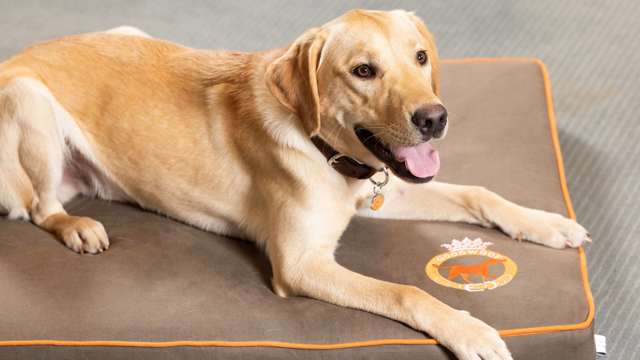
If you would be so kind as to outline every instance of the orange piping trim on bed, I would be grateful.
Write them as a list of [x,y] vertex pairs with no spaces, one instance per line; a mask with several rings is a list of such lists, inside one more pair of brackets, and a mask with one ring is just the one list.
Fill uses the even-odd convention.
[[[110,340],[94,341],[44,340],[22,340],[0,341],[0,346],[107,346],[160,348],[185,346],[194,347],[204,347],[208,346],[223,347],[266,347],[311,350],[326,350],[387,345],[434,345],[438,342],[433,339],[384,339],[339,343],[320,344],[306,343],[297,343],[277,341],[134,341],[114,341]],[[556,159],[558,172],[563,198],[566,205],[568,217],[576,219],[566,181],[563,161],[558,136],[557,127],[551,91],[551,85],[546,67],[542,61],[536,58],[514,57],[505,57],[503,58],[473,58],[451,59],[441,61],[446,64],[476,63],[515,62],[527,62],[537,64],[542,74],[549,125],[552,143]],[[585,252],[581,246],[578,250],[580,261],[580,266],[584,291],[588,304],[588,314],[586,320],[575,324],[559,325],[502,330],[498,331],[502,337],[531,335],[563,331],[582,330],[587,328],[593,323],[595,307],[589,283]]]

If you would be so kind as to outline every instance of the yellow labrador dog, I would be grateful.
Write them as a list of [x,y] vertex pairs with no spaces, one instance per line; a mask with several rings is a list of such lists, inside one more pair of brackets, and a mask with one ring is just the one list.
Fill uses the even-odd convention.
[[249,238],[265,249],[273,268],[273,290],[280,296],[302,295],[396,319],[432,336],[462,359],[512,359],[497,331],[465,312],[453,309],[417,287],[381,281],[352,272],[336,263],[333,255],[342,232],[354,215],[402,219],[460,221],[499,228],[514,238],[525,239],[556,248],[577,247],[590,238],[582,226],[559,215],[518,206],[483,188],[429,182],[439,171],[439,157],[431,142],[446,134],[447,113],[438,96],[438,56],[431,33],[415,15],[404,11],[383,12],[354,10],[320,27],[308,30],[287,48],[255,53],[197,50],[148,37],[138,29],[124,28],[111,32],[71,36],[35,45],[0,65],[0,210],[13,219],[25,219],[56,235],[61,242],[78,253],[99,253],[109,248],[108,232],[94,219],[69,215],[62,204],[78,194],[134,203],[212,232]]

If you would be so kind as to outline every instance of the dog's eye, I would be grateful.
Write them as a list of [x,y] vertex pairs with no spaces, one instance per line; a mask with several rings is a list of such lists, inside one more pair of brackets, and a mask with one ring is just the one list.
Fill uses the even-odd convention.
[[375,70],[372,66],[365,64],[361,64],[354,68],[352,71],[353,74],[361,78],[371,78],[375,76]]
[[421,50],[416,53],[416,58],[419,64],[421,65],[425,65],[427,61],[427,55],[425,51],[423,50]]

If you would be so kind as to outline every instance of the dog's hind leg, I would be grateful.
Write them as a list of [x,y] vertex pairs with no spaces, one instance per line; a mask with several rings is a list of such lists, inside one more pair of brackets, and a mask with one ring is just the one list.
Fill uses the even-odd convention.
[[0,140],[1,144],[0,157],[1,179],[0,200],[10,215],[28,211],[29,216],[35,224],[57,236],[65,245],[77,252],[99,253],[108,247],[107,235],[101,223],[89,218],[69,216],[64,209],[57,193],[61,183],[65,164],[66,146],[63,132],[56,120],[51,102],[37,86],[44,86],[35,79],[21,77],[9,81],[0,91]]
[[33,189],[30,180],[19,162],[18,151],[20,132],[17,123],[11,119],[9,113],[12,109],[12,105],[0,89],[0,215],[7,215],[9,219],[15,220],[19,219],[24,220],[30,220],[28,210],[33,200]]

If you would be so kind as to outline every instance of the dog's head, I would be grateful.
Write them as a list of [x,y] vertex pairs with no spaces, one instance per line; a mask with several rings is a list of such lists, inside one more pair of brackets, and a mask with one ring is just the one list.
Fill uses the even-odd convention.
[[430,144],[430,140],[444,137],[447,126],[447,113],[439,98],[438,69],[438,55],[432,36],[422,21],[411,13],[399,10],[390,12],[354,10],[320,27],[309,30],[294,42],[283,55],[270,64],[266,73],[267,85],[274,96],[286,107],[298,115],[309,135],[319,134],[331,145],[341,152],[363,161],[372,167],[380,167],[381,163],[388,165],[396,175],[410,182],[427,182],[435,176],[439,168],[439,155]]

